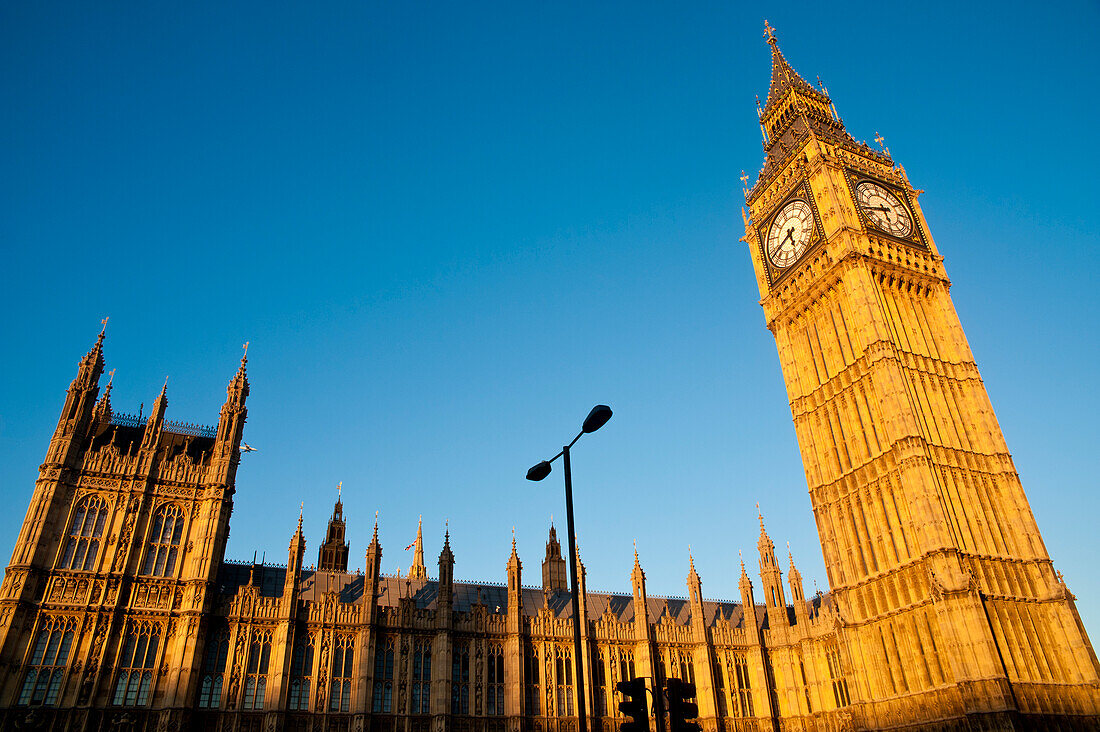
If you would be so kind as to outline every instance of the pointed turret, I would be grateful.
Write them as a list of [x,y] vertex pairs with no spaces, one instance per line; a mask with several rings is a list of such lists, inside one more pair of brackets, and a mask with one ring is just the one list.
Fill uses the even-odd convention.
[[758,544],[761,578],[770,620],[771,628],[789,624],[789,619],[782,582],[781,571],[776,560],[774,552],[774,544],[766,532],[762,514],[758,514],[760,525],[760,536],[758,540]]
[[755,625],[756,620],[754,596],[752,583],[747,573],[743,558],[740,561],[740,569],[739,588],[742,599],[743,611],[745,619],[745,627],[750,627],[750,625]]
[[422,529],[422,516],[418,518],[418,525],[416,537],[414,544],[414,555],[413,562],[409,569],[408,576],[411,580],[427,580],[427,573],[424,559]]
[[689,548],[689,573],[686,580],[689,592],[689,598],[693,608],[693,617],[697,606],[701,611],[702,605],[701,581],[694,565],[693,556]]
[[855,142],[847,133],[823,87],[818,90],[799,75],[790,65],[780,50],[773,28],[765,22],[765,37],[771,48],[771,79],[767,99],[762,109],[758,109],[767,158],[759,180],[769,179],[773,173],[779,170],[790,154],[796,151],[807,137],[834,142]]
[[304,502],[301,507],[296,530],[289,543],[287,569],[283,593],[284,609],[290,609],[297,598],[297,589],[299,584],[306,545],[303,529]]
[[543,587],[545,592],[563,591],[568,590],[566,570],[566,562],[562,555],[561,546],[558,540],[553,522],[551,521],[545,556],[542,566]]
[[[438,591],[439,605],[446,608],[448,617],[453,604],[453,577],[454,557],[449,542],[449,525],[445,532],[445,542],[438,559],[439,572]],[[449,624],[449,616],[447,620]]]
[[365,562],[363,584],[363,592],[360,601],[364,609],[364,616],[367,621],[372,621],[377,614],[381,568],[382,551],[378,536],[378,513],[376,510],[373,535],[365,554]]
[[217,468],[214,473],[219,482],[230,484],[234,482],[236,469],[240,459],[239,450],[247,414],[246,401],[249,394],[249,383],[247,377],[247,354],[248,342],[244,346],[244,352],[237,372],[227,387],[227,397],[221,409],[213,453],[213,463]]
[[159,442],[161,432],[163,428],[167,406],[167,398],[166,394],[168,378],[166,377],[162,390],[154,401],[150,414],[147,420],[142,442],[141,449],[146,450],[151,450],[156,448]]
[[318,565],[318,571],[326,571],[347,572],[350,544],[345,540],[346,526],[342,511],[342,481],[338,486],[338,497],[326,531],[326,538],[319,548]]
[[93,423],[100,425],[108,425],[112,417],[113,413],[110,396],[112,389],[115,370],[113,368],[109,374],[109,380],[102,395],[96,404],[93,415]]
[[634,561],[631,578],[634,599],[635,629],[637,638],[643,638],[647,636],[648,630],[648,621],[646,579],[645,574],[641,566],[636,546],[634,547]]
[[79,443],[87,433],[90,426],[98,395],[98,384],[104,368],[103,347],[107,319],[104,319],[102,329],[90,351],[80,360],[76,377],[69,387],[61,414],[45,460],[46,464],[56,464],[65,463],[77,456]]
[[376,511],[372,540],[368,546],[365,558],[365,572],[367,576],[377,578],[381,572],[381,558],[382,552],[378,536],[378,512]]
[[808,622],[809,618],[808,607],[804,597],[803,586],[803,581],[800,573],[796,567],[788,544],[788,556],[789,560],[788,581],[790,586],[796,619],[796,623],[801,626]]
[[517,552],[515,534],[515,529],[513,528],[511,552],[507,564],[508,587],[510,608],[513,594],[518,599],[520,595],[522,585],[521,582],[522,564]]

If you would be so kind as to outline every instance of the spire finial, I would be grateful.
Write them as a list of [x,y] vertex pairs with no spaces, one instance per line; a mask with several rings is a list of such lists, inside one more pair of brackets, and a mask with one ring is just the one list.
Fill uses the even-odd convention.
[[101,332],[99,335],[99,340],[102,341],[105,336],[105,331],[109,320],[109,316],[107,316],[101,320],[102,327]]
[[338,481],[338,501],[342,501],[342,481]]
[[378,536],[378,531],[379,511],[376,509],[375,516],[372,544],[373,543],[377,544]]
[[304,500],[300,504],[300,510],[297,528],[299,533],[301,533],[303,524],[304,508]]
[[515,527],[513,524],[512,531],[512,548],[514,554],[516,550],[516,534]]
[[117,369],[113,369],[109,371],[109,380],[106,389],[109,390],[111,389],[113,381],[113,377],[115,374]]
[[874,141],[879,144],[883,152],[889,157],[890,153],[889,148],[884,145],[884,137],[880,133],[876,131]]
[[774,27],[770,26],[769,22],[765,18],[765,32],[763,37],[767,40],[768,43],[774,46],[777,42],[774,34],[775,30]]
[[169,377],[166,375],[163,387],[160,395],[163,397],[166,396],[166,393],[168,382]]
[[243,352],[242,363],[247,363],[247,353],[250,342],[251,341],[247,341],[242,344]]

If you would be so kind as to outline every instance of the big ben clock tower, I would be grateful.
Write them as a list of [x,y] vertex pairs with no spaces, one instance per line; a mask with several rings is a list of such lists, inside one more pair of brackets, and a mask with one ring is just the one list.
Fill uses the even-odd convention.
[[758,180],[747,194],[746,232],[767,325],[775,337],[831,588],[840,614],[840,635],[853,680],[851,715],[856,728],[1016,729],[1050,725],[1093,728],[1100,713],[1100,667],[1066,585],[1051,563],[949,294],[950,283],[906,172],[887,155],[856,142],[845,130],[825,89],[809,84],[792,69],[780,51],[772,28],[765,26],[773,60],[770,88],[760,118],[767,158]]

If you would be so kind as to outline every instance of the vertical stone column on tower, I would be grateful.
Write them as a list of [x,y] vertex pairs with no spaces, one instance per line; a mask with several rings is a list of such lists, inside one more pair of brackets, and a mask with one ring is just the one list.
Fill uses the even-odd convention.
[[452,635],[453,621],[453,579],[454,557],[449,544],[449,529],[445,535],[445,542],[439,557],[439,579],[436,618],[436,636],[433,643],[432,664],[432,695],[431,700],[432,732],[449,732],[453,639]]
[[713,672],[715,661],[702,598],[701,579],[695,568],[693,557],[689,551],[689,573],[686,579],[691,613],[691,632],[693,645],[692,654],[696,688],[696,698],[699,710],[699,720],[705,732],[716,732],[719,724],[717,709],[716,691]]
[[520,732],[524,713],[523,706],[523,688],[525,669],[522,581],[522,563],[518,556],[513,528],[512,548],[507,565],[507,606],[506,627],[507,635],[504,646],[505,664],[505,711],[507,732]]

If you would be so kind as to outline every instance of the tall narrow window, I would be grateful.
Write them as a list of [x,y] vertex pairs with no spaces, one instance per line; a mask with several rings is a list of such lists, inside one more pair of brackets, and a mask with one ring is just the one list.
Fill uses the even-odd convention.
[[243,698],[241,708],[245,710],[258,710],[263,709],[266,694],[271,646],[271,635],[269,631],[254,631],[249,649],[246,670]]
[[694,685],[695,681],[693,663],[691,659],[687,654],[681,652],[674,655],[675,660],[679,669],[680,679],[687,683]]
[[619,650],[619,660],[620,680],[633,680],[635,677],[635,665],[633,652],[628,650]]
[[721,661],[716,660],[714,664],[714,681],[716,689],[717,706],[717,710],[720,717],[724,717],[728,716],[728,703],[726,686]]
[[541,714],[539,672],[539,657],[536,649],[532,644],[525,647],[525,661],[524,665],[525,675],[525,696],[524,700],[525,714],[529,716],[537,716]]
[[18,702],[21,705],[52,705],[56,703],[67,664],[73,637],[73,621],[61,618],[48,618],[42,624],[38,632],[28,664],[28,668]]
[[501,645],[495,644],[489,647],[487,674],[488,675],[487,714],[500,716],[504,715],[504,653]]
[[573,665],[570,651],[559,646],[556,651],[557,716],[570,716],[574,715],[573,704]]
[[469,714],[469,666],[469,644],[464,642],[455,644],[452,659],[452,714]]
[[78,570],[94,570],[102,535],[107,520],[108,508],[106,500],[94,494],[85,498],[80,502],[74,511],[66,544],[60,564],[60,568]]
[[605,664],[605,657],[603,652],[599,651],[595,658],[595,666],[594,670],[595,678],[595,710],[596,716],[601,717],[607,716],[607,688]]
[[846,679],[844,675],[838,647],[834,645],[826,648],[826,658],[836,705],[839,708],[850,705],[850,701]]
[[148,702],[159,643],[160,627],[149,621],[139,621],[131,624],[125,638],[118,661],[119,672],[116,683],[112,703],[116,705],[129,706],[145,706]]
[[[353,676],[354,638],[350,633],[336,636],[334,644],[333,662],[329,709],[331,711],[348,712],[350,708],[351,690],[351,681]],[[389,684],[385,701],[385,711],[389,711],[392,705],[393,650],[393,639],[388,641],[389,673]]]
[[213,631],[208,639],[203,662],[203,671],[200,683],[199,708],[217,708],[220,704],[228,652],[229,638],[228,628],[222,627]]
[[379,713],[392,713],[392,705],[394,670],[394,655],[395,643],[392,638],[384,639],[379,639],[375,655],[374,685],[372,711]]
[[431,662],[431,639],[421,639],[414,643],[411,698],[411,714],[430,714]]
[[755,717],[752,694],[747,660],[744,654],[736,653],[734,657],[734,668],[738,694],[738,711],[740,717]]
[[309,701],[313,669],[314,637],[303,629],[299,629],[296,633],[290,671],[290,683],[288,701],[288,708],[293,711],[309,709]]
[[169,576],[173,574],[178,556],[184,525],[183,511],[175,504],[169,504],[159,509],[154,516],[141,574],[160,576]]

